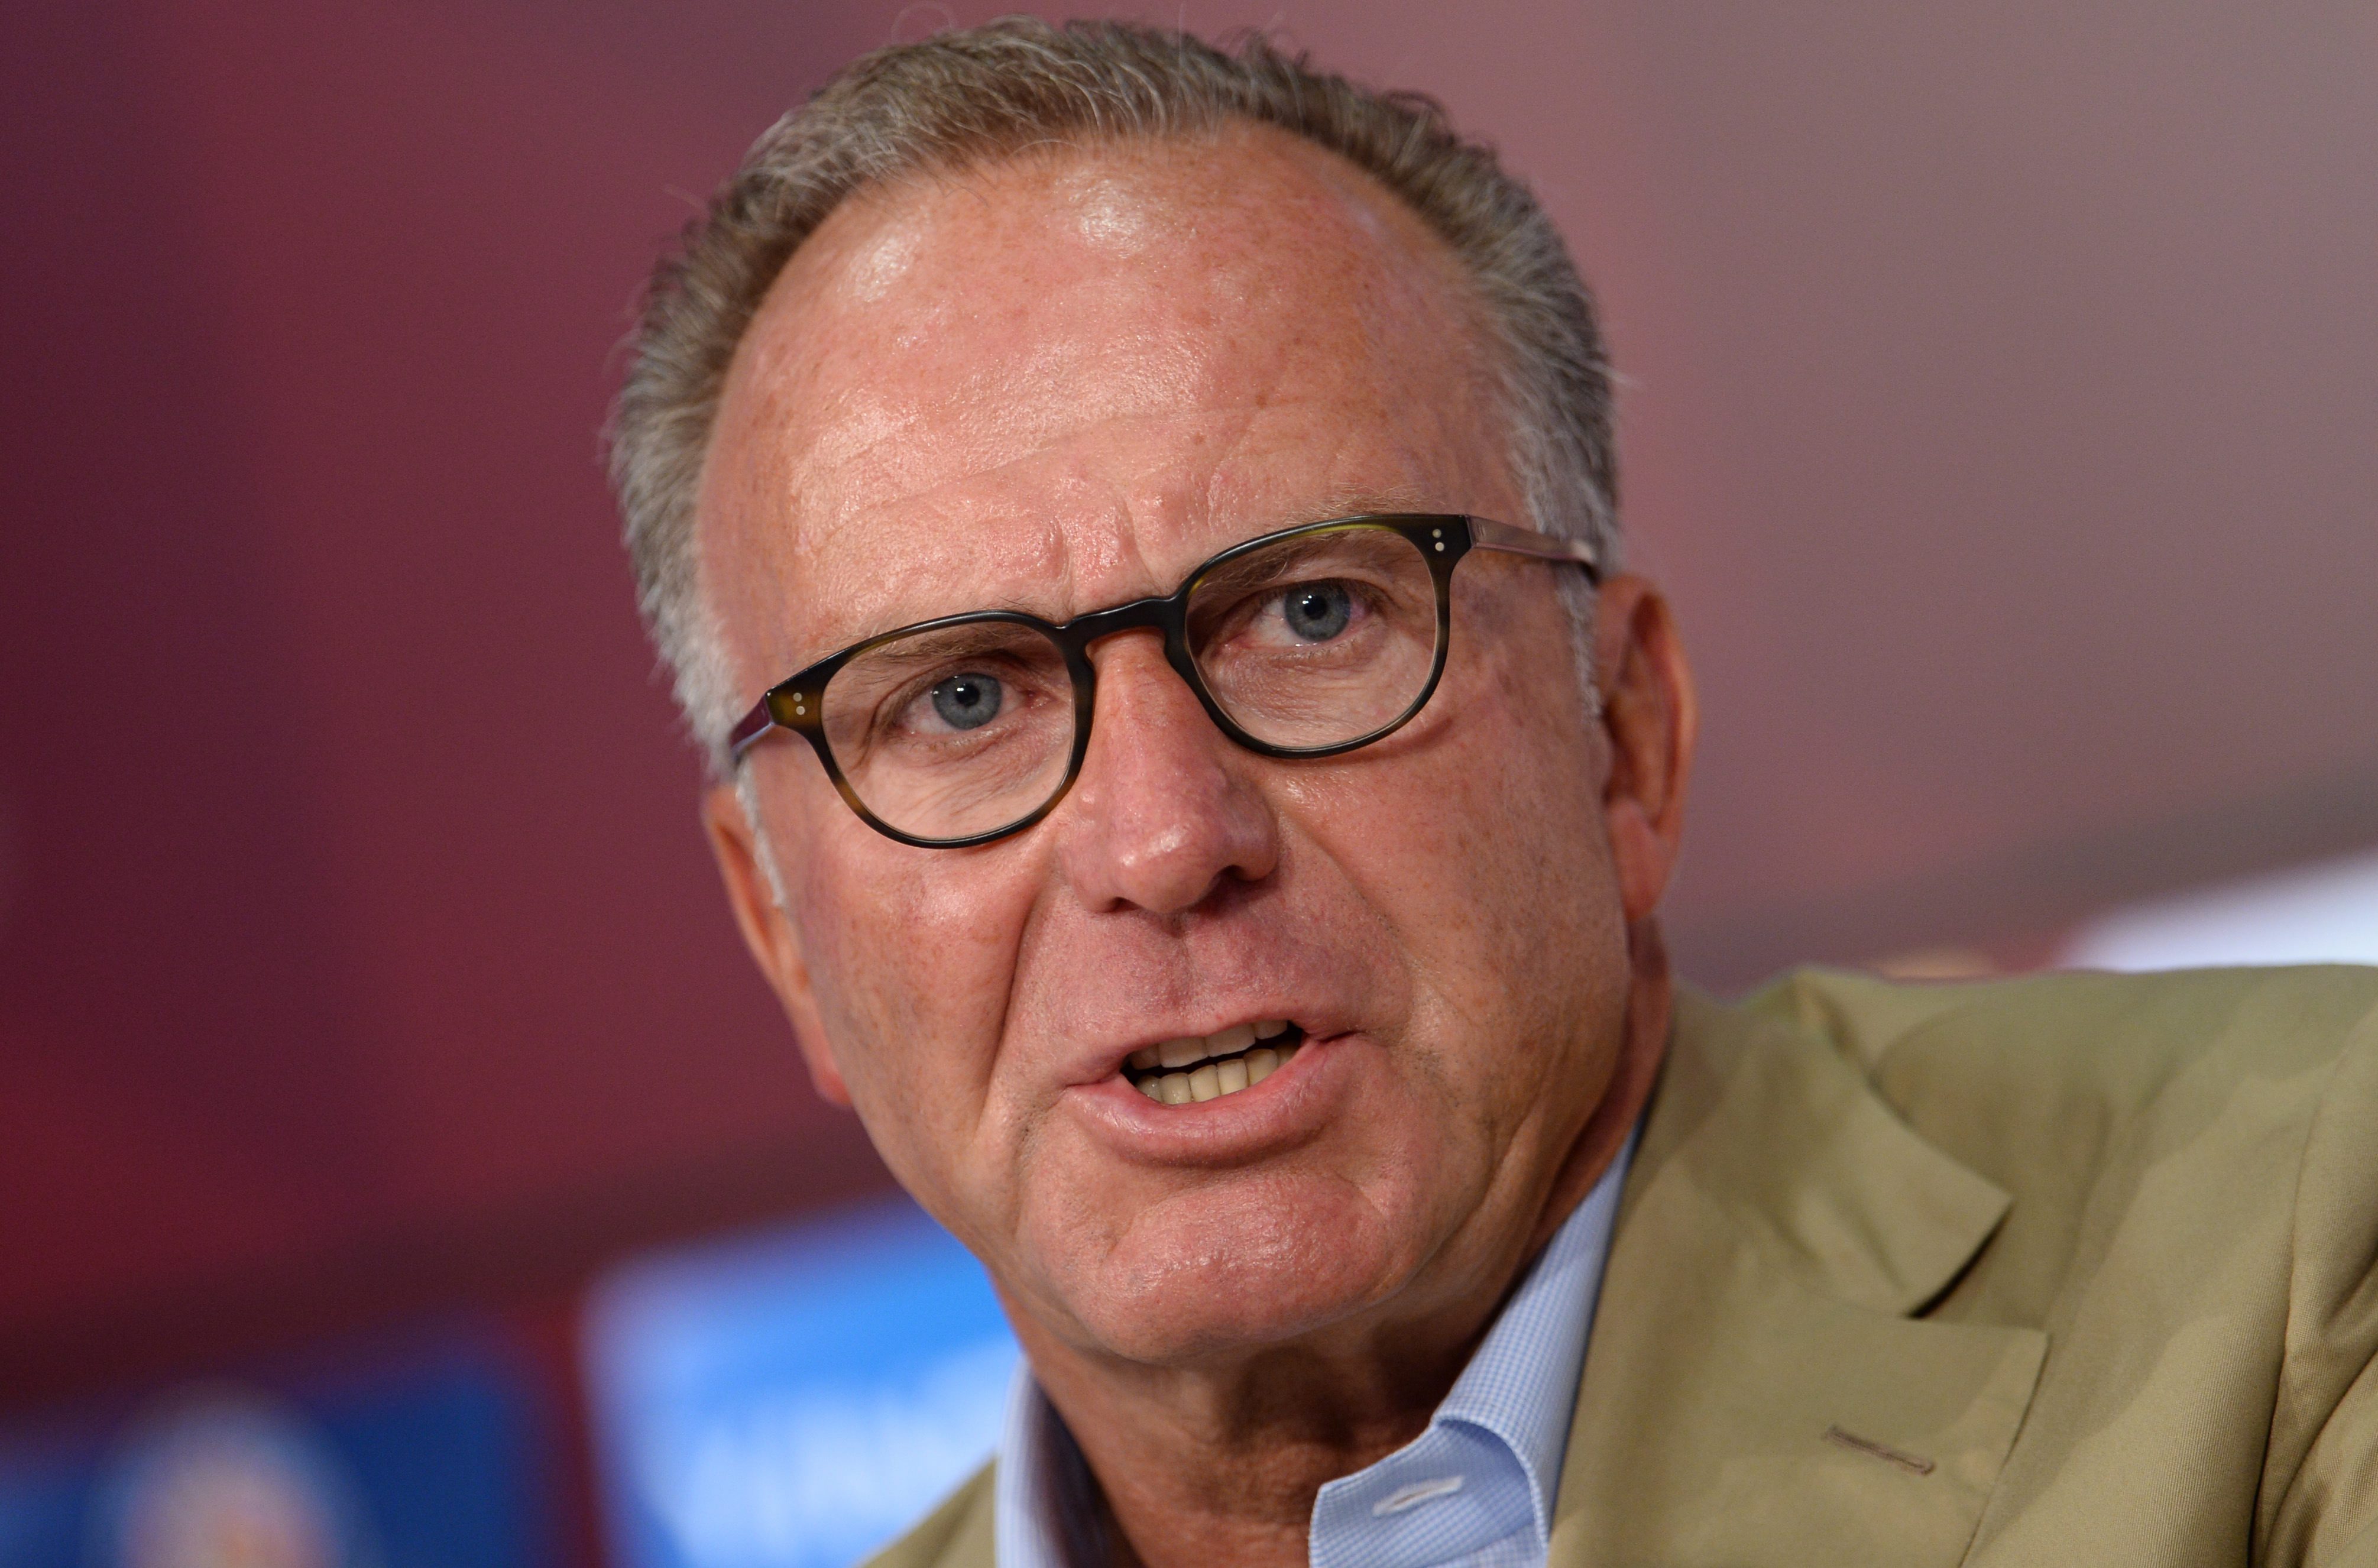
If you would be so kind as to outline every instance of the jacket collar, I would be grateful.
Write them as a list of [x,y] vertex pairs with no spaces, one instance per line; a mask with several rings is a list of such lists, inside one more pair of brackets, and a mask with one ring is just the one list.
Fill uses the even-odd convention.
[[1880,1312],[1908,1315],[1938,1295],[1991,1236],[2012,1203],[2009,1193],[1950,1157],[1911,1130],[1871,1088],[1860,1065],[1823,1040],[1766,1017],[1720,1005],[1697,992],[1679,988],[1668,1059],[1620,1222],[1622,1228],[1663,1180],[1676,1194],[1662,1201],[1700,1210],[1784,1275],[1818,1292]]

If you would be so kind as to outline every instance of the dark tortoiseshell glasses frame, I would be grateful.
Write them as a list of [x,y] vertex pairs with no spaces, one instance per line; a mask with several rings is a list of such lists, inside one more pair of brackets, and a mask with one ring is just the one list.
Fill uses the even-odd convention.
[[[1426,706],[1441,680],[1449,644],[1452,574],[1471,550],[1494,551],[1580,567],[1592,583],[1600,581],[1600,566],[1589,545],[1462,514],[1379,513],[1324,520],[1261,535],[1219,553],[1195,569],[1173,593],[1130,602],[1055,624],[1019,611],[990,610],[931,619],[871,637],[818,661],[768,689],[729,733],[730,756],[739,767],[751,748],[778,730],[806,738],[845,803],[871,828],[903,844],[927,848],[960,848],[984,844],[1024,831],[1044,818],[1067,795],[1086,759],[1096,697],[1096,669],[1087,653],[1092,643],[1124,631],[1151,628],[1160,634],[1166,658],[1226,737],[1250,752],[1277,759],[1315,759],[1339,755],[1376,742],[1403,726]],[[922,633],[979,623],[1005,623],[1036,630],[1060,652],[1071,677],[1075,712],[1071,753],[1063,779],[1035,809],[993,830],[951,838],[920,837],[883,821],[859,798],[837,761],[825,734],[823,703],[827,685],[848,662],[885,644]],[[1188,615],[1194,593],[1211,574],[1245,556],[1304,536],[1356,529],[1378,529],[1402,535],[1428,564],[1435,582],[1436,627],[1431,670],[1416,696],[1399,713],[1361,735],[1320,747],[1287,747],[1262,741],[1236,723],[1209,689],[1191,648]]]

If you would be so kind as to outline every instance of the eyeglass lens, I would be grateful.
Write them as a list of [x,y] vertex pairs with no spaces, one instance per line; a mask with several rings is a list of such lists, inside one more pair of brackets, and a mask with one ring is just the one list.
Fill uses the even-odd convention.
[[[1185,615],[1191,657],[1210,698],[1253,740],[1286,749],[1323,749],[1363,737],[1402,718],[1424,690],[1435,664],[1438,627],[1435,577],[1417,545],[1392,528],[1352,524],[1294,535],[1209,568],[1189,588]],[[848,787],[883,824],[915,837],[947,841],[996,832],[1035,814],[1063,787],[1075,742],[1076,704],[1063,652],[1031,625],[987,620],[921,631],[869,648],[838,669],[822,695],[823,735]]]

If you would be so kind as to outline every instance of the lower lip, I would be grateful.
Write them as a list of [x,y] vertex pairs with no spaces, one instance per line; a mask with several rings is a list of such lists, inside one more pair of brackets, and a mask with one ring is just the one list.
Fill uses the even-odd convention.
[[1151,1099],[1122,1074],[1066,1090],[1064,1101],[1082,1116],[1092,1133],[1127,1157],[1158,1163],[1232,1164],[1302,1142],[1328,1121],[1348,1083],[1352,1061],[1352,1036],[1341,1036],[1303,1042],[1294,1056],[1258,1083],[1214,1099],[1174,1106]]

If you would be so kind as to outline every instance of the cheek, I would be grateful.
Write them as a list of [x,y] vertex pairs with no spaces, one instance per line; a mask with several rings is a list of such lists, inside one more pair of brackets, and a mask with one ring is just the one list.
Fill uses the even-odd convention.
[[799,853],[799,875],[790,892],[820,1017],[863,1120],[895,1169],[922,1158],[901,1159],[893,1143],[931,1145],[930,1165],[962,1159],[981,1126],[1013,976],[1017,938],[1030,906],[1032,880],[995,856],[912,849],[883,838],[855,820],[813,832]]
[[[1377,765],[1314,775],[1300,796],[1307,828],[1394,931],[1417,984],[1415,1034],[1439,1050],[1444,1079],[1495,1079],[1525,1095],[1563,1062],[1563,1044],[1600,1037],[1625,989],[1625,927],[1596,798],[1597,760],[1573,670],[1566,614],[1555,602],[1544,606],[1457,604],[1456,659],[1407,747],[1383,742]],[[1462,626],[1493,628],[1461,640]]]

